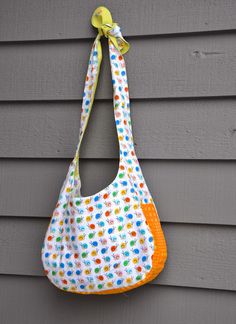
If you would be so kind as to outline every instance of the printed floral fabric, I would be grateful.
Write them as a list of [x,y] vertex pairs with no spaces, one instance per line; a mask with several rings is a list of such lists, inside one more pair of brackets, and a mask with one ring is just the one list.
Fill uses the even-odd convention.
[[[112,73],[114,115],[119,143],[119,151],[120,155],[119,168],[116,176],[112,183],[96,194],[86,197],[80,195],[81,184],[79,175],[75,172],[78,165],[78,153],[74,158],[69,167],[66,178],[61,188],[59,198],[51,218],[45,237],[42,249],[42,260],[46,275],[54,285],[66,291],[94,293],[134,285],[139,281],[143,280],[152,267],[152,258],[154,251],[154,238],[142,211],[141,204],[154,203],[144,179],[140,165],[135,153],[130,114],[130,106],[126,67],[124,59],[120,52],[108,38],[110,64]],[[99,73],[98,48],[100,40],[98,36],[92,46],[85,84],[82,106],[80,136],[80,141],[77,149],[77,153],[86,127],[92,106],[91,104],[96,87],[96,79]],[[118,37],[121,29],[117,29],[112,31]]]

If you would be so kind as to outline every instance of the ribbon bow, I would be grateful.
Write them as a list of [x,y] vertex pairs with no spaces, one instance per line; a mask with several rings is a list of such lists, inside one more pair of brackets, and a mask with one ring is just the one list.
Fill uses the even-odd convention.
[[124,39],[121,33],[121,29],[120,28],[116,22],[113,22],[112,17],[110,12],[106,7],[102,6],[99,6],[94,12],[91,19],[91,22],[94,27],[98,29],[98,32],[100,36],[105,36],[105,37],[110,39],[114,45],[121,53],[122,54],[124,54],[129,50],[130,46],[128,42]]

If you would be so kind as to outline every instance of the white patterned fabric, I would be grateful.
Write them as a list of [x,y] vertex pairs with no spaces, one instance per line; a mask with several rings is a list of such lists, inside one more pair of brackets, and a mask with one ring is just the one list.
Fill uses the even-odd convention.
[[[153,236],[140,205],[154,203],[145,181],[134,147],[130,114],[130,106],[126,67],[123,56],[108,36],[109,53],[112,76],[114,113],[119,144],[119,167],[116,177],[108,186],[97,193],[86,197],[81,196],[81,183],[79,175],[79,150],[82,138],[85,131],[92,107],[100,65],[98,55],[101,35],[98,35],[94,42],[90,55],[83,97],[81,119],[80,137],[75,156],[69,167],[67,175],[61,189],[58,201],[54,210],[46,233],[42,250],[42,260],[46,275],[55,286],[66,291],[81,293],[94,293],[132,286],[144,279],[152,267],[152,258],[154,251]],[[109,32],[119,38],[121,36],[120,26]]]

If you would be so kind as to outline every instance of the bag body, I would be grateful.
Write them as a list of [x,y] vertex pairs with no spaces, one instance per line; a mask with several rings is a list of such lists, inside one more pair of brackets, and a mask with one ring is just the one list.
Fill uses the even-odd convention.
[[[167,247],[156,207],[146,183],[134,147],[130,111],[129,93],[125,61],[123,55],[129,49],[129,45],[123,38],[119,26],[113,22],[109,11],[104,7],[100,7],[95,10],[92,19],[92,23],[99,31],[91,50],[86,78],[82,104],[80,137],[74,158],[70,164],[46,233],[41,251],[41,258],[47,277],[54,285],[62,290],[82,294],[106,294],[121,293],[140,286],[154,279],[163,269],[167,256]],[[117,173],[114,179],[107,187],[92,195],[84,198],[81,194],[81,182],[79,174],[79,150],[93,104],[102,58],[102,52],[100,38],[103,34],[108,38],[109,56],[112,76],[114,113],[119,145],[119,165]]]

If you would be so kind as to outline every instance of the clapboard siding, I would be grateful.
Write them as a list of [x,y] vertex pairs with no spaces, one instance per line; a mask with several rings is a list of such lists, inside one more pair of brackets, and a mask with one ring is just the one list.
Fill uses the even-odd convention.
[[[180,97],[235,96],[236,70],[236,33],[230,34],[219,34],[171,37],[145,37],[132,39],[130,51],[125,55],[131,98],[171,98]],[[12,43],[0,45],[0,100],[67,100],[81,99],[83,92],[83,85],[87,68],[88,57],[93,40],[80,40],[78,41],[62,41],[38,43]],[[101,75],[97,91],[97,99],[111,98],[111,79],[107,43],[107,39],[102,38],[103,45],[104,59],[101,70]]]
[[[236,290],[236,279],[235,275],[236,257],[235,253],[236,245],[236,229],[228,226],[224,227],[209,225],[173,224],[163,224],[163,228],[168,245],[168,258],[165,269],[153,283],[178,286],[221,289],[228,290]],[[0,229],[0,257],[1,261],[0,268],[0,273],[4,274],[27,275],[42,276],[43,272],[40,254],[43,240],[49,221],[48,219],[10,218],[2,218]]]
[[142,323],[151,324],[155,323],[162,324],[197,324],[201,323],[208,324],[235,324],[236,310],[235,306],[236,298],[236,294],[231,292],[161,286],[153,286],[149,285],[123,294],[108,296],[83,296],[60,291],[48,282],[46,278],[26,277],[0,276],[0,283],[1,287],[0,294],[1,301],[0,308],[0,321],[4,324],[33,324],[40,324],[53,323],[62,324],[66,323],[75,324],[79,323],[88,324],[94,323],[99,324],[117,324],[121,323],[126,324],[133,324]]
[[[236,225],[236,171],[236,161],[202,161],[140,160],[144,175],[158,208],[159,216],[163,222],[183,223],[198,223]],[[0,195],[1,199],[0,210],[0,215],[5,216],[50,217],[55,206],[64,179],[71,160],[51,159],[1,159],[0,164]],[[83,195],[90,195],[106,187],[114,178],[117,172],[118,160],[87,160],[82,159],[80,165]]]
[[[105,0],[102,4],[94,0],[31,0],[2,0],[0,7],[0,259],[0,323],[11,324],[100,323],[149,324],[235,324],[236,312],[236,226],[236,112],[235,108],[236,92],[236,2],[231,0],[183,1],[168,0],[126,1]],[[90,24],[92,12],[100,5],[107,6],[122,29],[123,34],[131,46],[125,57],[131,102],[131,113],[136,153],[140,161],[144,175],[157,207],[167,242],[168,258],[163,272],[150,284],[127,293],[111,296],[84,296],[66,293],[54,287],[44,275],[40,252],[49,222],[70,163],[74,155],[79,135],[79,125],[83,91],[89,55],[97,31]],[[107,39],[102,38],[103,60],[91,119],[82,144],[81,159],[82,196],[90,195],[104,188],[115,178],[118,166],[118,147],[112,102],[112,88]]]
[[0,11],[1,18],[0,41],[27,40],[56,39],[80,38],[93,37],[93,31],[90,25],[90,19],[93,12],[98,5],[104,5],[108,7],[112,13],[114,21],[118,21],[123,31],[124,35],[145,35],[210,31],[236,29],[235,16],[236,10],[236,6],[235,2],[231,0],[218,1],[193,1],[183,0],[180,2],[174,0],[144,1],[139,0],[122,2],[113,0],[106,0],[101,3],[95,0],[86,1],[66,0],[68,1],[58,0],[49,1],[45,0],[21,1],[10,0],[6,1],[2,1]]
[[[148,159],[236,159],[236,99],[195,99],[179,100],[135,100],[131,103],[133,128],[136,152],[139,158]],[[82,102],[24,103],[0,103],[0,157],[25,157],[70,158],[74,156],[79,136],[79,123]],[[118,143],[112,101],[95,101],[88,128],[81,151],[81,158],[118,158]]]

